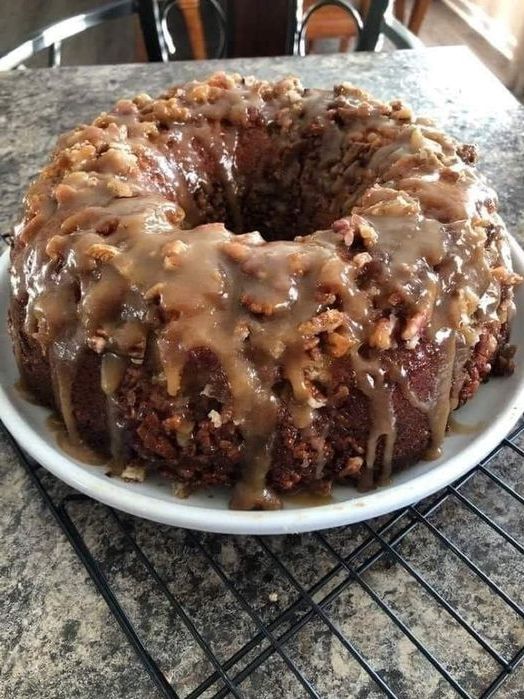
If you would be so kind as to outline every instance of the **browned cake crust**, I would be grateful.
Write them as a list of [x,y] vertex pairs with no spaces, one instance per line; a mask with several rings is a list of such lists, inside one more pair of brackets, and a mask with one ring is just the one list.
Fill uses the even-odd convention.
[[460,145],[398,102],[384,105],[355,87],[340,84],[331,91],[307,90],[294,78],[271,83],[217,73],[208,80],[173,87],[157,101],[143,94],[62,137],[52,160],[27,193],[24,220],[18,228],[12,255],[11,334],[22,378],[39,400],[59,410],[71,439],[112,456],[112,471],[138,481],[152,468],[190,488],[218,484],[233,485],[232,508],[280,507],[279,493],[303,490],[328,493],[333,482],[354,482],[365,488],[387,480],[392,471],[438,452],[452,410],[471,397],[491,372],[511,370],[507,342],[513,305],[512,286],[520,280],[512,271],[504,226],[496,212],[496,197],[474,170],[474,148]]

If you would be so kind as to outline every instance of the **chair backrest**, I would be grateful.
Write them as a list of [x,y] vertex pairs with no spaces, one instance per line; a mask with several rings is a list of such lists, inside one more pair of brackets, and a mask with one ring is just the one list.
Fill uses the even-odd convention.
[[0,56],[0,70],[10,70],[17,67],[37,53],[47,49],[49,53],[48,66],[56,66],[61,64],[61,42],[108,20],[125,17],[134,13],[138,14],[149,61],[167,61],[169,55],[161,27],[161,19],[156,0],[114,0],[93,10],[76,15],[45,27],[31,34],[26,41],[17,47]]
[[[168,14],[174,7],[183,13],[194,58],[207,58],[204,29],[201,16],[200,0],[149,0],[114,0],[91,11],[79,14],[50,25],[34,33],[19,46],[0,56],[0,70],[9,70],[17,67],[40,51],[49,50],[49,66],[61,65],[61,42],[105,21],[130,15],[134,13],[139,15],[148,61],[166,61],[176,52],[167,23]],[[289,17],[286,46],[281,50],[291,55],[303,55],[305,51],[305,34],[308,23],[316,12],[327,6],[337,7],[346,12],[354,24],[357,37],[356,51],[375,50],[380,34],[384,33],[399,48],[415,48],[423,44],[387,11],[391,0],[366,0],[359,6],[367,11],[364,19],[350,0],[318,0],[304,12],[302,0],[287,0]],[[217,55],[223,57],[227,44],[227,25],[226,16],[219,0],[204,0],[216,14],[220,34]]]
[[303,0],[294,0],[295,9],[294,16],[294,24],[289,35],[288,53],[299,55],[305,55],[305,37],[308,24],[317,12],[326,7],[335,7],[344,11],[353,22],[355,29],[357,51],[374,51],[381,33],[385,34],[397,48],[416,48],[422,46],[422,42],[403,25],[389,12],[390,0],[369,0],[361,1],[357,6],[349,0],[318,0],[312,4],[308,2],[308,10],[303,12]]
[[[173,35],[173,29],[178,27],[176,21],[174,28],[170,22],[172,14],[183,19],[188,44],[191,51],[192,58],[199,60],[210,58],[217,58],[225,56],[227,45],[227,20],[225,12],[219,0],[158,0],[161,22],[161,28],[171,57],[175,56],[177,51],[176,41],[177,37]],[[210,34],[216,31],[217,35],[211,55],[207,40]]]

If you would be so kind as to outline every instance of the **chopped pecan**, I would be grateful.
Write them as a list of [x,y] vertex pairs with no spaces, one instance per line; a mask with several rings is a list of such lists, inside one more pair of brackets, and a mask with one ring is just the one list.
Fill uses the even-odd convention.
[[352,214],[351,217],[337,220],[332,225],[332,229],[343,236],[345,244],[350,248],[355,238],[360,238],[366,247],[371,247],[376,243],[378,238],[377,233],[371,224],[364,218],[357,214]]
[[264,301],[260,301],[256,299],[248,293],[243,293],[240,299],[241,303],[251,312],[257,315],[261,315],[270,316],[274,314],[275,310],[274,305]]
[[392,109],[391,116],[394,120],[401,121],[411,121],[413,117],[412,109],[408,106],[404,105],[400,102],[395,102],[391,104]]
[[344,82],[334,86],[333,91],[335,96],[345,96],[355,97],[358,99],[362,99],[368,96],[366,92],[359,88],[348,82]]
[[307,402],[308,406],[314,409],[318,409],[326,406],[327,402],[327,398],[323,396],[319,395],[312,395],[307,398]]
[[184,220],[185,216],[185,212],[183,208],[178,205],[172,208],[165,209],[164,212],[166,219],[172,224],[176,226],[180,224]]
[[178,268],[182,264],[184,255],[188,252],[189,246],[181,240],[174,240],[163,246],[162,253],[164,256],[163,265],[165,270],[170,270]]
[[207,81],[209,86],[214,87],[225,89],[232,89],[239,83],[241,79],[238,74],[229,74],[222,71],[218,71],[211,76]]
[[175,433],[183,435],[190,435],[194,427],[194,423],[190,421],[182,414],[176,414],[167,418],[162,421],[162,426],[167,433]]
[[341,333],[334,332],[327,335],[327,346],[329,354],[335,358],[339,358],[345,355],[354,343],[349,336]]
[[425,142],[425,138],[423,132],[418,126],[414,126],[411,132],[410,139],[410,144],[413,150],[418,151],[423,148]]
[[352,259],[352,263],[359,269],[360,269],[373,260],[370,254],[366,252],[362,252],[364,253],[359,253],[355,255]]
[[129,114],[136,113],[137,109],[135,104],[131,100],[127,99],[120,99],[115,106],[115,110],[120,114]]
[[221,247],[222,251],[231,259],[236,262],[243,262],[247,260],[250,255],[250,251],[249,247],[240,243],[232,241],[229,241],[222,244]]
[[460,178],[460,172],[449,167],[444,167],[440,172],[440,179],[449,182],[453,183],[457,182]]
[[160,298],[163,292],[165,284],[161,282],[157,282],[145,292],[144,297],[145,300],[156,300]]
[[316,301],[320,304],[327,306],[331,306],[335,304],[337,300],[337,295],[327,288],[321,288],[316,290],[314,296]]
[[342,218],[333,222],[331,226],[332,230],[336,233],[342,236],[345,244],[349,247],[351,246],[354,240],[354,226],[350,218]]
[[62,256],[65,248],[66,242],[66,237],[61,235],[53,235],[48,241],[46,245],[45,251],[48,256],[52,259],[56,259]]
[[210,86],[204,83],[196,83],[186,94],[187,98],[189,101],[202,103],[208,101],[210,92]]
[[475,146],[471,144],[463,144],[457,147],[456,152],[458,156],[464,163],[469,164],[475,164],[478,158],[478,154]]
[[172,487],[173,496],[180,499],[186,499],[195,491],[195,486],[189,483],[175,482]]
[[394,320],[391,316],[386,318],[380,318],[375,325],[368,340],[369,346],[384,350],[390,349],[392,345],[392,333],[394,325]]
[[133,98],[133,100],[134,104],[140,109],[147,105],[152,103],[153,99],[146,93],[141,93],[137,95]]
[[184,416],[177,414],[163,420],[162,425],[167,432],[175,432],[180,429],[182,424],[185,420]]
[[413,118],[413,113],[409,107],[404,106],[399,109],[394,109],[391,113],[391,118],[397,121],[411,121]]
[[353,216],[361,220],[356,221],[358,226],[358,231],[364,243],[367,248],[374,246],[378,239],[377,231],[367,222],[363,219],[355,215]]
[[62,183],[57,185],[53,193],[54,197],[59,205],[66,205],[72,202],[77,194],[78,193],[76,189],[67,184]]
[[298,326],[298,330],[301,335],[305,337],[319,334],[323,332],[332,332],[345,323],[345,317],[343,313],[335,309],[330,309],[323,312],[309,320],[302,323]]
[[304,254],[298,253],[294,253],[288,256],[288,261],[289,271],[293,274],[301,277],[305,275],[309,270],[310,266],[308,262],[307,258]]
[[388,303],[393,306],[397,306],[401,304],[403,300],[403,297],[400,291],[394,291],[389,295],[388,299]]
[[96,226],[96,231],[99,235],[104,236],[108,236],[115,232],[119,225],[119,220],[116,216],[112,218],[108,218],[106,219]]
[[427,317],[424,312],[419,311],[408,318],[401,334],[402,339],[406,341],[416,340],[420,334],[426,323]]
[[503,375],[510,376],[514,371],[515,366],[514,357],[517,348],[513,345],[505,344],[500,348],[495,365],[495,373],[498,375]]
[[134,195],[132,187],[128,183],[116,178],[108,181],[107,186],[108,190],[117,198],[130,198]]
[[476,295],[470,287],[460,288],[458,294],[458,303],[459,311],[463,317],[472,315],[477,310],[480,300],[477,294]]
[[314,336],[309,336],[311,337],[306,337],[304,341],[304,349],[307,351],[313,350],[314,348],[318,346],[320,341],[318,337]]
[[359,473],[363,465],[364,461],[362,457],[353,456],[347,459],[344,466],[338,474],[338,477],[341,478],[353,476]]
[[[137,170],[138,159],[131,149],[130,145],[118,142],[116,142],[98,157],[98,169],[102,172],[106,172],[126,176]],[[109,183],[108,186],[111,190],[111,185],[118,190],[118,185]],[[116,179],[111,182],[120,182]],[[119,197],[124,195],[115,194]]]
[[491,273],[494,278],[501,283],[510,285],[514,285],[522,283],[523,278],[519,275],[509,270],[504,266],[499,266],[491,269]]
[[107,262],[113,259],[119,252],[118,248],[114,246],[103,243],[93,243],[87,250],[87,255],[97,261],[103,262]]
[[102,354],[105,349],[107,345],[108,337],[106,332],[99,330],[93,335],[87,338],[87,344],[92,350],[98,354]]
[[366,215],[381,216],[408,216],[420,213],[420,203],[403,191],[399,191],[392,188],[383,187],[376,185],[367,190],[363,196],[361,206],[356,210]]
[[497,204],[496,199],[489,197],[485,199],[483,203],[489,213],[494,214],[497,210]]
[[126,465],[124,469],[120,475],[123,480],[137,482],[144,482],[146,474],[146,469],[143,464],[137,463],[132,461]]
[[248,323],[244,321],[239,321],[235,326],[233,333],[234,337],[242,341],[246,340],[249,336],[250,330]]
[[215,428],[218,429],[222,426],[222,419],[220,413],[219,414],[216,410],[212,410],[208,413],[208,417]]
[[171,120],[181,123],[187,123],[191,118],[191,111],[186,107],[181,106],[178,99],[175,98],[168,100],[167,106],[165,102],[162,110],[161,106],[156,102],[154,107],[155,115],[161,123],[169,122]]

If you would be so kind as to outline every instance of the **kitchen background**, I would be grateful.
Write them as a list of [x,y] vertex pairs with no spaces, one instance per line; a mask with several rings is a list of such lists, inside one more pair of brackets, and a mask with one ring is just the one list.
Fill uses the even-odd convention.
[[[521,65],[524,65],[524,4],[513,0],[394,0],[394,11],[408,23],[415,5],[422,6],[419,10],[422,21],[418,34],[425,45],[430,46],[465,44],[504,82],[519,94],[524,92]],[[63,53],[65,65],[101,63],[125,63],[143,60],[145,56],[135,16],[118,20],[118,33],[114,28],[115,22],[110,22],[90,30],[65,43]],[[270,21],[274,40],[278,41],[278,27],[284,31],[288,0],[220,0],[229,21],[238,26],[231,37],[227,55],[270,55],[277,53],[261,31],[261,22]],[[0,28],[0,54],[18,45],[33,31],[63,18],[105,4],[108,0],[22,0],[15,2],[4,0]],[[312,29],[323,37],[308,48],[315,52],[336,51],[346,47],[337,36],[351,22],[338,8],[326,8],[317,13]],[[185,29],[184,15],[175,4],[169,15],[169,26],[175,37],[177,59],[192,58],[192,53]],[[211,57],[213,51],[214,24],[213,13],[207,0],[179,0],[178,5],[198,6],[206,30],[207,52]],[[45,65],[45,57],[41,56],[32,60],[28,65]],[[364,4],[370,0],[355,0],[356,6]],[[305,9],[312,4],[312,0],[304,0]],[[259,36],[264,38],[265,46],[260,44]]]

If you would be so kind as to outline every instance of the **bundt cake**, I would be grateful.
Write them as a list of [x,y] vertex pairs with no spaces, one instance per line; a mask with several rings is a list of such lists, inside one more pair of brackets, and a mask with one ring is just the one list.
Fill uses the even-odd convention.
[[438,454],[451,411],[471,397],[488,374],[510,372],[509,322],[514,311],[512,286],[520,280],[512,271],[505,228],[496,211],[496,196],[474,169],[475,148],[455,142],[400,102],[383,103],[347,83],[328,91],[304,88],[296,77],[270,82],[221,73],[204,80],[174,86],[156,100],[142,93],[61,137],[51,161],[27,192],[23,221],[16,229],[12,251],[10,328],[22,381],[39,400],[59,411],[72,443],[83,443],[111,457],[111,472],[139,481],[152,469],[180,484],[180,493],[215,484],[232,486],[231,508],[280,508],[280,494],[292,492],[328,493],[334,482],[352,482],[365,489],[387,481],[392,471]]

